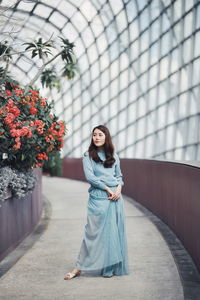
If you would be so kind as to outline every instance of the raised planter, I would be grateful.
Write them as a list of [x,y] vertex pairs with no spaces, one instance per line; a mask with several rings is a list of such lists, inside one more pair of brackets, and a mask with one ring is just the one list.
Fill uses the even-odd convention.
[[0,261],[18,245],[26,236],[32,232],[34,228],[37,224],[40,219],[42,211],[42,193],[41,189],[42,179],[42,173],[40,168],[34,169],[34,172],[38,178],[36,185],[33,191],[24,197],[20,198],[11,197],[9,189],[7,195],[4,199],[4,201],[0,201]]

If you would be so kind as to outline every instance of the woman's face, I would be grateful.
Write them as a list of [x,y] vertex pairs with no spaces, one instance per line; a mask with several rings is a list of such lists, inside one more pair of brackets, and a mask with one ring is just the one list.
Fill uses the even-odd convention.
[[100,147],[104,145],[106,136],[105,135],[102,131],[96,128],[93,133],[93,137],[92,137],[93,139],[93,143],[96,145],[94,146]]

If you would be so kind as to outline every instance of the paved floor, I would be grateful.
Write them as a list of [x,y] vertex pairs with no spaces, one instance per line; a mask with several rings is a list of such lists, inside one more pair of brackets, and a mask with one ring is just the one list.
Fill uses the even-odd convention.
[[139,209],[124,196],[125,203],[126,223],[130,269],[130,275],[107,278],[92,276],[82,272],[82,276],[75,278],[71,281],[63,280],[64,275],[74,267],[74,263],[79,251],[82,239],[84,226],[86,221],[86,212],[89,184],[82,182],[68,179],[43,177],[43,193],[47,199],[51,202],[52,210],[48,227],[40,237],[34,244],[0,280],[0,300],[27,300],[31,299],[44,300],[65,300],[79,299],[84,300],[110,300],[114,299],[127,300],[184,300],[183,291],[176,265],[169,249],[165,241],[156,227]]

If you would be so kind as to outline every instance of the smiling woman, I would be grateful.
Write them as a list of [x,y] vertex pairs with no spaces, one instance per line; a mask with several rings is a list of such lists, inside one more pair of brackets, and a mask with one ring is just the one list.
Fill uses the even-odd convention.
[[97,146],[99,151],[100,151],[104,149],[103,146],[105,142],[105,135],[102,131],[97,128],[96,128],[93,133],[93,141],[96,146]]
[[89,191],[87,223],[85,227],[84,235],[79,254],[76,261],[75,268],[64,277],[64,279],[71,279],[81,274],[81,270],[88,271],[95,271],[104,277],[111,277],[114,275],[129,275],[127,243],[124,217],[124,201],[121,194],[121,189],[124,184],[120,167],[120,163],[118,155],[114,150],[110,133],[107,127],[100,125],[93,129],[91,143],[88,150],[83,154],[83,166],[85,177],[90,184]]

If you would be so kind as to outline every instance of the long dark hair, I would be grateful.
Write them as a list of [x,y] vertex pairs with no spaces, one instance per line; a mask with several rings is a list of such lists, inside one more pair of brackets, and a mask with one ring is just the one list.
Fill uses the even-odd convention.
[[[104,167],[108,168],[112,166],[115,161],[114,154],[114,145],[113,145],[111,136],[109,130],[106,126],[102,125],[100,125],[93,128],[92,133],[91,141],[90,145],[88,149],[89,155],[95,162],[99,162],[103,163]],[[106,160],[103,162],[100,158],[97,153],[98,147],[94,144],[93,139],[93,134],[95,130],[95,129],[99,129],[101,131],[105,134],[105,142],[103,146],[104,148]]]

